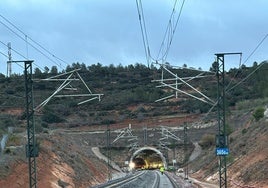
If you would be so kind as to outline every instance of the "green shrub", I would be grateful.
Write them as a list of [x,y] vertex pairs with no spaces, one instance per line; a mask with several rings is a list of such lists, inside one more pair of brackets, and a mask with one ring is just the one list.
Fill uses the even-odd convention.
[[229,135],[233,132],[233,128],[228,124],[225,124],[226,132],[227,135]]
[[258,121],[262,118],[264,117],[264,113],[265,109],[263,107],[259,107],[254,111],[253,116],[256,121]]
[[229,164],[234,162],[234,157],[230,154],[226,156],[227,163],[229,163]]
[[4,153],[5,151],[5,154],[10,154],[11,152],[10,148],[6,148],[8,149],[5,149]]
[[42,120],[47,123],[56,123],[63,122],[63,119],[61,118],[57,115],[53,113],[47,113],[42,116]]
[[245,128],[242,130],[242,134],[245,134],[247,131],[247,129]]

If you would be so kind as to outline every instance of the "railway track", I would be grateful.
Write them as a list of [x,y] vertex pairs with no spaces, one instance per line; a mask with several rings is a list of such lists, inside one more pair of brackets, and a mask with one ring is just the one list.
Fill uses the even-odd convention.
[[149,171],[143,170],[145,171],[139,171],[125,177],[110,181],[104,184],[97,186],[93,188],[141,188],[164,188],[162,187],[169,188],[180,188],[170,177],[165,174],[161,174],[160,172],[155,170],[156,171],[147,170]]

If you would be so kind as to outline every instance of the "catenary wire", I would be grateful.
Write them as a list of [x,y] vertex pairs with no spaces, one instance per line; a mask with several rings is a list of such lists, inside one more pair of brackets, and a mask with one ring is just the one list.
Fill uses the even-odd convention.
[[238,86],[243,82],[246,80],[254,73],[259,69],[266,63],[264,62],[263,62],[257,66],[254,71],[253,71],[249,74],[243,79],[236,84],[234,86],[227,90],[227,92],[228,92]]
[[145,19],[143,11],[142,3],[141,0],[136,0],[136,4],[139,18],[140,27],[142,35],[143,44],[145,52],[146,60],[149,68],[150,60],[150,49],[149,45],[147,32],[146,28]]
[[2,52],[0,50],[0,54],[1,54],[7,58],[8,58],[8,56]]
[[[13,48],[11,48],[11,50],[20,56],[25,59],[29,59],[26,57],[22,54]],[[35,63],[33,63],[34,65],[43,71],[44,71],[44,69]],[[24,67],[20,64],[16,62],[12,62],[15,63],[19,66],[24,69]],[[7,47],[9,46],[4,43],[5,42],[0,41],[0,43]],[[7,58],[9,57],[7,56],[6,56]]]
[[[264,63],[262,63],[258,65],[253,72],[252,72],[247,76],[239,82],[230,88],[229,88],[231,81],[226,88],[227,93],[228,92],[233,89],[239,85],[247,79],[262,66],[263,66]],[[257,45],[247,58],[245,60],[243,63],[244,64],[251,58],[258,49],[268,36],[268,35],[267,33]],[[239,67],[240,69],[241,67],[241,62]],[[238,74],[238,69],[237,72],[236,74]]]
[[30,40],[35,44],[45,51],[53,57],[66,64],[67,66],[68,64],[68,63],[62,59],[58,57],[52,53],[44,47],[39,43],[34,40],[30,37],[24,32],[15,25],[10,21],[2,15],[0,13],[0,17],[1,17],[7,22],[20,32],[28,39]]
[[[61,67],[60,64],[59,64],[55,61],[49,57],[44,53],[40,50],[30,43],[28,43],[26,39],[21,36],[11,28],[5,24],[1,21],[0,22],[0,23],[6,27],[7,28],[13,33],[25,42],[27,43],[36,50],[52,62],[59,66],[60,67]],[[27,59],[29,58],[25,57],[23,58]]]
[[[183,0],[178,16],[175,23],[175,25],[173,28],[172,20],[174,19],[175,9],[176,11],[177,0],[175,2],[168,22],[167,29],[166,29],[162,43],[161,43],[157,58],[152,57],[150,49],[150,45],[149,45],[147,32],[146,27],[145,19],[141,0],[136,0],[137,9],[139,17],[140,25],[142,34],[143,42],[143,46],[144,46],[147,63],[149,64],[150,59],[151,59],[156,62],[160,60],[165,61],[167,57],[168,51],[169,53],[170,48],[178,23],[180,19],[181,15],[185,2],[185,0]],[[165,45],[165,41],[167,40],[167,46],[165,52],[163,49]],[[160,51],[164,51],[164,52],[161,58],[159,58],[159,54],[162,52]]]
[[[39,43],[34,40],[30,37],[24,32],[20,29],[14,24],[2,15],[0,13],[0,17],[6,21],[9,24],[17,30],[22,34],[23,34],[25,38],[24,38],[16,32],[10,27],[6,24],[1,21],[0,22],[3,25],[7,28],[14,34],[32,47],[37,51],[43,55],[45,57],[55,64],[61,68],[62,68],[61,64],[58,63],[52,59],[47,55],[35,46],[28,41],[28,39],[34,43],[36,45],[47,53],[54,58],[68,65],[68,63],[62,59],[58,57],[45,48]],[[27,46],[26,47],[27,49]],[[28,52],[28,49],[27,50]]]
[[[175,26],[173,27],[172,21],[174,21],[174,17],[177,3],[177,0],[176,0],[174,4],[172,12],[170,16],[166,31],[162,42],[161,45],[160,49],[158,53],[157,59],[162,61],[165,62],[171,46],[176,29],[178,25],[178,23],[180,19],[185,2],[185,0],[182,1],[182,2],[178,16],[176,20]],[[167,47],[163,54],[161,58],[159,58],[159,56],[161,52],[164,47],[164,44],[167,37]]]
[[258,44],[256,47],[246,59],[244,62],[244,65],[246,63],[257,50],[265,40],[268,36],[268,34],[266,34],[263,38]]

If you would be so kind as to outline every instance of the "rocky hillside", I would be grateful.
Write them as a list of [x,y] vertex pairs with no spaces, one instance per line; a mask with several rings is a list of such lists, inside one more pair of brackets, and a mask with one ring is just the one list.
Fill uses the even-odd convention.
[[[40,153],[37,159],[37,166],[38,186],[42,188],[55,187],[86,187],[98,184],[107,180],[108,176],[107,167],[105,162],[98,159],[96,155],[92,152],[90,143],[78,134],[90,130],[100,130],[103,126],[81,126],[79,127],[66,129],[61,127],[52,129],[47,129],[37,135],[38,141],[40,145]],[[250,107],[248,102],[237,106],[231,110],[228,116],[228,123],[231,124],[232,130],[229,138],[230,142],[230,156],[228,156],[228,181],[229,187],[253,187],[251,188],[267,187],[268,183],[267,179],[268,151],[267,143],[268,139],[268,124],[267,117],[262,118],[256,122],[253,116],[255,110],[254,105],[264,105],[268,100],[260,102],[262,103],[251,101]],[[9,137],[6,148],[2,151],[0,161],[0,187],[27,187],[28,183],[28,167],[25,153],[26,133],[22,130],[26,127],[17,127]],[[190,176],[203,181],[211,182],[217,184],[218,175],[217,172],[217,159],[214,152],[215,148],[214,143],[206,146],[202,145],[203,139],[212,132],[201,131],[199,137],[199,142],[202,146],[202,150],[201,155],[194,160],[189,165]],[[174,122],[178,122],[181,117],[177,117],[169,118],[167,122],[163,116],[163,120],[159,119],[157,121],[174,127]],[[77,132],[76,137],[70,136],[69,131],[73,131]],[[188,134],[193,135],[196,130],[190,129]],[[124,124],[115,124],[111,125],[120,127]],[[135,125],[138,126],[139,121],[135,121]],[[140,122],[141,128],[146,120],[144,122]],[[249,107],[246,110],[244,104]],[[116,169],[112,173],[117,174]]]
[[[105,163],[97,158],[89,145],[78,133],[76,139],[71,138],[66,131],[74,131],[105,130],[108,124],[112,127],[123,127],[131,123],[141,128],[145,125],[156,126],[160,125],[171,126],[181,125],[185,122],[194,123],[200,120],[211,107],[183,95],[155,104],[155,100],[175,93],[170,89],[162,90],[150,81],[161,77],[161,70],[148,68],[139,64],[126,67],[118,66],[103,67],[99,64],[86,67],[75,63],[72,68],[81,68],[81,75],[94,92],[105,94],[101,101],[94,101],[78,107],[76,99],[54,99],[41,111],[35,114],[35,121],[38,145],[40,146],[40,152],[37,161],[37,175],[39,187],[86,187],[98,184],[107,180],[107,167]],[[231,154],[228,158],[228,173],[231,187],[247,186],[258,187],[267,187],[268,183],[265,176],[267,172],[267,126],[267,120],[258,114],[255,110],[266,107],[268,103],[267,99],[268,95],[267,84],[268,77],[267,70],[267,61],[254,75],[240,86],[228,92],[228,109],[227,113],[230,148]],[[25,153],[26,137],[26,121],[24,111],[24,87],[23,76],[17,75],[7,78],[0,74],[0,134],[1,142],[0,165],[0,187],[28,187],[28,167]],[[215,148],[215,134],[204,129],[199,132],[195,130],[190,130],[189,135],[199,135],[192,138],[192,142],[198,142],[202,147],[201,155],[190,163],[191,175],[200,180],[217,182],[217,159],[214,152]],[[192,84],[200,90],[204,91],[206,95],[214,99],[216,98],[216,84],[215,77],[209,77],[204,80],[198,79]],[[53,92],[57,85],[53,83],[45,84],[38,81],[34,86],[35,104],[38,104]],[[235,85],[253,71],[255,67],[243,67],[242,70],[230,70],[227,74],[227,81]],[[194,76],[198,70],[174,69],[180,76]],[[43,78],[47,76],[53,76],[54,73],[41,73],[36,70],[35,78]],[[203,121],[207,122],[216,118],[213,112]],[[181,89],[187,89],[183,85]],[[75,87],[79,85],[71,85]]]
[[[253,105],[257,103],[252,102],[252,105],[247,102],[243,105],[232,110],[228,121],[232,126],[233,131],[229,136],[230,155],[227,157],[228,187],[249,187],[251,188],[268,187],[268,181],[267,177],[268,171],[268,144],[267,146],[268,138],[268,111],[266,107],[266,116],[265,116],[257,122],[253,117],[254,109]],[[202,154],[190,165],[193,173],[193,177],[207,181],[216,183],[218,180],[218,160],[215,154],[215,146],[203,148]],[[244,108],[246,104],[247,108]]]

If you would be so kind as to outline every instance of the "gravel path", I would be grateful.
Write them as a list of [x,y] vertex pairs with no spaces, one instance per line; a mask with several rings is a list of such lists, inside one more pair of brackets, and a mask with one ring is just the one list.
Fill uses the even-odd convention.
[[[108,162],[108,158],[101,153],[98,147],[92,147],[92,150],[95,155],[100,159],[106,162],[106,163]],[[110,163],[113,169],[118,170],[116,171],[122,172],[121,168],[114,162],[112,161],[110,161]]]
[[201,146],[196,142],[194,143],[193,143],[195,147],[193,152],[192,153],[189,159],[189,163],[190,162],[197,158],[200,154],[202,150]]

